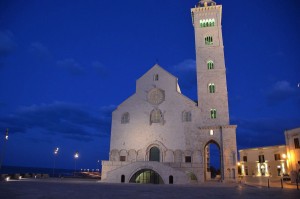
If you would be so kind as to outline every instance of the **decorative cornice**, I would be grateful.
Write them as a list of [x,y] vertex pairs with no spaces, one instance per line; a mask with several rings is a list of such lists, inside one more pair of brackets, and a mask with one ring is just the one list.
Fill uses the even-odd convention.
[[198,127],[198,129],[202,130],[213,129],[228,128],[235,128],[236,130],[237,126],[238,125],[219,125],[217,126],[208,126]]

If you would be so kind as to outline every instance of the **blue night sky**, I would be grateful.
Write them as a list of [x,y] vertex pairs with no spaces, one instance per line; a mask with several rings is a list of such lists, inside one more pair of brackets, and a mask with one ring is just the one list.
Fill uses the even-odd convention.
[[[153,66],[157,60],[161,66],[179,78],[179,83],[183,94],[192,99],[196,99],[195,45],[190,9],[196,5],[197,0],[152,0],[148,1],[134,0],[121,1],[101,0],[50,0],[1,0],[0,5],[0,130],[4,137],[5,129],[9,127],[9,139],[6,145],[4,165],[52,167],[53,161],[53,151],[55,147],[61,147],[57,159],[57,168],[74,168],[74,152],[79,151],[78,168],[96,168],[98,160],[108,159],[111,122],[111,112],[123,101],[135,92],[135,81]],[[238,124],[237,137],[238,149],[272,145],[284,144],[284,129],[300,127],[300,90],[297,86],[300,81],[300,22],[299,1],[294,0],[284,1],[265,0],[259,1],[217,0],[217,4],[223,4],[223,33],[231,124]],[[3,138],[0,143],[3,151]]]

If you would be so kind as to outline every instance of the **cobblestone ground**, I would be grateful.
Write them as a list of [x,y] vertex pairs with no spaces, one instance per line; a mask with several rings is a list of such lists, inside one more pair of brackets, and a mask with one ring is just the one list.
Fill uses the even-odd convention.
[[134,199],[138,198],[149,199],[161,199],[165,198],[176,199],[191,199],[197,198],[201,199],[238,198],[248,199],[253,198],[257,199],[264,198],[269,198],[276,199],[280,198],[293,199],[300,199],[300,191],[295,189],[265,188],[259,188],[254,186],[250,186],[237,184],[215,183],[207,183],[199,185],[183,185],[154,185],[132,184],[108,184],[102,183],[92,180],[60,179],[32,180],[25,180],[4,182],[0,182],[0,198],[3,199],[122,199]]

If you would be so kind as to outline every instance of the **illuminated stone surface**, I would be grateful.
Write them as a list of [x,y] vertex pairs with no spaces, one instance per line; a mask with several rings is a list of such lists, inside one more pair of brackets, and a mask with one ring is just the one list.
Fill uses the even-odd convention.
[[[137,171],[144,169],[149,169],[157,172],[166,184],[172,183],[177,184],[199,183],[210,179],[210,173],[206,167],[209,167],[209,157],[207,147],[210,143],[215,143],[220,150],[221,179],[225,181],[235,181],[237,176],[237,169],[236,126],[229,123],[228,100],[221,23],[222,5],[216,5],[213,1],[201,1],[198,7],[192,8],[192,16],[195,32],[198,104],[181,93],[178,83],[178,79],[157,64],[136,81],[136,92],[116,108],[112,115],[112,123],[109,161],[102,161],[102,181],[120,183],[122,178],[127,184]],[[159,162],[149,161],[151,147],[157,147],[160,153]],[[125,113],[129,113],[130,122],[122,123],[122,117]],[[189,112],[189,120],[183,117],[185,112]],[[213,92],[209,92],[209,85],[214,85]],[[209,36],[209,43],[204,39]]]

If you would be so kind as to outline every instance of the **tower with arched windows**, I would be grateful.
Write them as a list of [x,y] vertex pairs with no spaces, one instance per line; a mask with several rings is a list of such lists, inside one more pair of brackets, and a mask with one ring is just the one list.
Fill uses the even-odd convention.
[[149,183],[182,184],[203,182],[211,179],[210,162],[210,146],[214,144],[218,147],[220,168],[220,181],[235,181],[237,172],[236,158],[236,126],[229,124],[228,102],[221,22],[222,7],[211,0],[201,0],[195,7],[191,9],[193,25],[195,30],[196,56],[198,104],[182,94],[178,83],[178,79],[157,64],[136,81],[136,92],[116,108],[112,115],[112,122],[109,161],[102,161],[102,180],[107,182],[130,183]]
[[[221,19],[222,21],[222,5],[216,5],[215,1],[207,0],[203,0],[198,3],[197,7],[192,9],[193,24],[195,32],[196,58],[198,101],[198,105],[201,109],[203,113],[203,125],[225,125],[229,124],[228,101],[227,93],[226,72],[224,57]],[[217,116],[214,120],[210,120],[210,112],[211,108],[217,110]],[[212,91],[216,86],[218,90]],[[201,23],[208,22],[205,26]],[[208,23],[213,21],[215,23]]]

